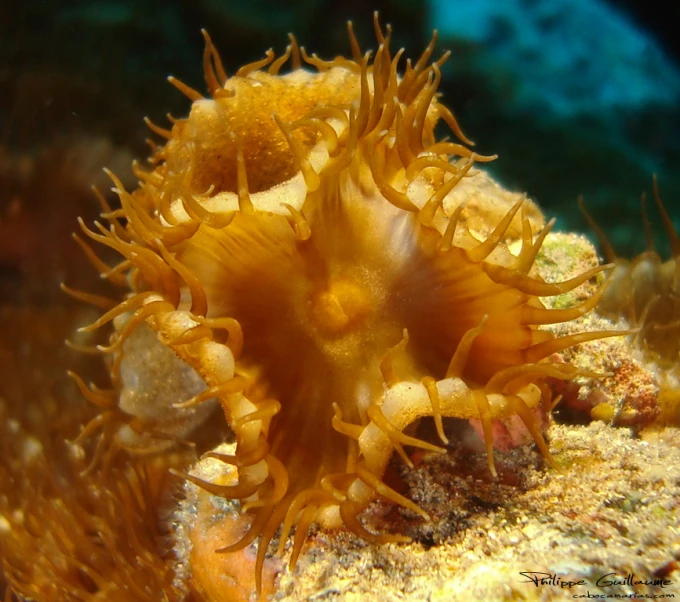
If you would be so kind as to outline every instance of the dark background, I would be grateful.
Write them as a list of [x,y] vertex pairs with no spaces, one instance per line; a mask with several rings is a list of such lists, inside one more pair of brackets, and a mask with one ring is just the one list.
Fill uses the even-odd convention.
[[[18,301],[27,297],[16,294],[17,285],[53,291],[74,257],[69,235],[78,214],[92,219],[100,208],[89,193],[89,181],[102,181],[100,167],[112,164],[134,186],[124,166],[130,158],[148,155],[145,139],[150,135],[141,118],[146,115],[161,126],[167,124],[166,114],[185,115],[189,102],[165,81],[169,73],[203,91],[201,60],[203,45],[200,28],[209,30],[228,72],[262,56],[267,47],[282,53],[291,30],[302,45],[324,58],[349,53],[345,21],[352,19],[363,49],[375,47],[371,12],[379,10],[382,23],[392,23],[395,47],[406,46],[406,56],[417,57],[430,39],[428,5],[425,0],[379,0],[370,4],[359,0],[238,1],[234,0],[110,0],[106,1],[0,0],[0,265],[0,296]],[[576,197],[582,193],[590,210],[606,230],[619,254],[631,256],[644,248],[639,203],[641,191],[650,191],[652,171],[658,173],[663,198],[671,214],[680,220],[680,107],[651,107],[620,116],[614,130],[594,115],[569,120],[523,111],[505,101],[505,87],[518,89],[523,82],[494,79],[495,74],[475,72],[471,55],[485,50],[467,47],[454,40],[440,40],[439,51],[453,49],[441,87],[444,102],[452,108],[468,136],[477,142],[479,152],[499,154],[491,172],[507,187],[528,192],[549,215],[558,215],[558,229],[590,231],[576,207]],[[680,4],[667,2],[622,0],[609,3],[622,9],[665,48],[668,55],[680,65],[680,43],[676,34],[680,20]],[[34,217],[43,216],[51,225],[47,243]],[[659,219],[652,211],[655,232],[660,233]],[[658,244],[665,253],[664,236],[658,236]]]

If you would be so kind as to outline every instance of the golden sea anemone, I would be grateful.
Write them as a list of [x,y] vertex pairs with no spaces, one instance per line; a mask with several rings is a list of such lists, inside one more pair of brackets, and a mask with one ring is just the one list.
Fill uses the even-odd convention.
[[[553,222],[537,233],[521,200],[481,240],[464,223],[452,192],[462,179],[474,177],[473,165],[495,158],[474,153],[449,109],[439,102],[437,91],[446,54],[430,64],[435,38],[417,61],[407,60],[400,76],[403,50],[391,55],[389,26],[385,33],[375,19],[378,51],[362,53],[349,24],[352,57],[326,61],[299,49],[293,37],[283,57],[271,53],[228,77],[207,33],[203,62],[208,98],[171,77],[170,81],[193,101],[188,118],[174,120],[170,130],[149,124],[167,143],[154,149],[150,171],[134,166],[140,186],[129,193],[111,173],[122,207],[102,214],[108,225],[80,226],[88,237],[121,253],[120,264],[106,266],[82,240],[83,247],[105,277],[123,288],[122,301],[71,292],[108,310],[90,329],[115,321],[111,345],[100,349],[109,354],[113,389],[106,391],[78,382],[86,396],[105,410],[84,432],[103,428],[99,458],[121,447],[139,452],[160,450],[179,438],[197,441],[214,407],[220,406],[237,440],[234,455],[207,454],[237,468],[238,482],[231,486],[182,475],[217,496],[239,500],[252,521],[244,537],[219,552],[238,551],[260,536],[256,572],[261,572],[267,548],[281,525],[280,550],[296,525],[291,565],[295,564],[310,524],[343,525],[371,542],[404,541],[402,534],[374,534],[363,527],[358,515],[378,494],[428,519],[426,512],[381,480],[394,450],[409,464],[404,445],[442,452],[442,448],[403,433],[407,426],[422,417],[433,417],[440,441],[447,443],[442,416],[482,420],[490,470],[494,475],[492,420],[519,414],[545,456],[553,463],[532,410],[555,403],[547,381],[584,374],[573,366],[545,359],[571,345],[616,333],[585,332],[558,339],[539,326],[575,319],[595,306],[601,293],[569,309],[546,309],[539,298],[569,292],[603,270],[599,266],[565,282],[549,283],[536,276],[532,265]],[[435,125],[442,119],[460,142],[435,139]],[[511,228],[519,233],[520,249],[513,255],[505,243]],[[292,72],[278,74],[290,59]]]
[[187,464],[178,452],[152,458],[120,458],[120,465],[86,473],[89,460],[87,448],[72,443],[81,425],[94,415],[96,409],[78,396],[76,387],[63,377],[66,364],[75,361],[80,372],[98,375],[98,357],[69,354],[62,344],[74,323],[87,323],[96,313],[93,308],[64,303],[58,306],[0,304],[0,524],[0,599],[4,601],[25,600],[40,602],[102,601],[147,602],[187,600],[185,588],[173,585],[175,572],[169,539],[170,525],[163,519],[169,481],[167,467]]
[[643,360],[651,366],[656,373],[662,389],[656,417],[660,423],[680,424],[680,398],[677,393],[680,376],[680,284],[680,238],[662,201],[656,177],[653,177],[653,196],[670,247],[671,257],[665,261],[654,247],[654,239],[646,210],[646,198],[642,196],[642,215],[647,244],[647,250],[630,260],[616,255],[614,248],[603,231],[586,211],[581,198],[579,206],[599,238],[606,259],[613,266],[608,275],[609,284],[597,306],[597,311],[606,317],[616,320],[622,318],[637,329],[632,336],[631,344],[641,352]]

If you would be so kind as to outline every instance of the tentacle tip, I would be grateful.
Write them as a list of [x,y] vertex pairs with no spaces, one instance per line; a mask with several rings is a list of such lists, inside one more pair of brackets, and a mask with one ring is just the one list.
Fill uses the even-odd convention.
[[173,408],[178,409],[186,409],[190,407],[192,407],[192,405],[198,405],[193,403],[193,399],[188,400],[180,402],[176,402],[172,404],[171,404]]
[[[429,513],[421,509],[420,508],[418,514],[424,521],[428,522],[432,522],[432,518]],[[409,543],[412,539],[408,536],[400,536],[404,538],[405,538],[404,543]]]
[[188,479],[188,475],[182,471],[173,468],[169,468],[168,470],[169,474],[173,475],[174,476],[183,480],[187,480]]
[[496,479],[498,478],[498,473],[496,469],[494,460],[492,458],[489,460],[488,467],[490,472],[493,478]]
[[551,454],[547,459],[551,467],[557,472],[561,475],[564,476],[567,474],[565,469],[558,464]]

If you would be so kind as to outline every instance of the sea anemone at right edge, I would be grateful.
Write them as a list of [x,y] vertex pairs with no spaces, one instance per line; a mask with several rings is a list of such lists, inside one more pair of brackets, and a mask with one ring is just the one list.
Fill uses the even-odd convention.
[[596,233],[602,247],[605,258],[612,266],[608,273],[608,285],[597,306],[597,312],[614,321],[623,321],[637,331],[629,336],[629,344],[636,352],[637,359],[653,374],[659,388],[658,399],[644,422],[648,423],[680,425],[680,238],[661,199],[657,178],[653,177],[653,196],[670,249],[670,258],[664,260],[654,247],[654,239],[646,208],[646,197],[642,195],[642,218],[647,246],[647,250],[631,259],[617,256],[614,248],[603,230],[587,212],[581,198],[579,204],[590,225]]
[[[428,520],[428,513],[382,478],[395,450],[407,464],[412,463],[405,446],[444,453],[444,416],[481,421],[490,472],[495,475],[493,421],[518,415],[549,462],[555,466],[533,410],[549,411],[556,400],[549,383],[590,374],[552,356],[584,341],[620,334],[612,331],[582,332],[557,338],[541,326],[573,320],[594,308],[603,290],[571,308],[547,309],[541,299],[571,291],[604,270],[600,265],[563,282],[545,282],[533,265],[553,222],[537,231],[529,218],[530,202],[520,199],[481,236],[464,223],[464,205],[454,203],[456,186],[477,176],[476,165],[494,159],[474,152],[450,111],[438,99],[441,68],[449,53],[431,63],[435,39],[415,62],[390,51],[391,30],[383,31],[376,18],[377,51],[362,52],[350,26],[351,57],[325,61],[298,48],[294,38],[282,57],[271,53],[228,77],[207,33],[204,63],[207,97],[171,77],[170,81],[192,101],[188,117],[174,120],[171,129],[150,125],[166,141],[155,148],[147,170],[135,164],[138,186],[130,192],[111,174],[121,207],[107,208],[93,228],[80,221],[88,238],[121,254],[119,264],[105,265],[82,239],[81,243],[103,276],[119,287],[116,296],[108,299],[68,289],[74,296],[101,306],[105,312],[85,332],[113,323],[110,345],[100,346],[111,372],[111,388],[91,387],[74,375],[86,397],[102,408],[102,414],[84,429],[88,435],[101,432],[96,460],[105,463],[120,449],[134,454],[163,453],[179,439],[201,443],[206,424],[220,411],[236,437],[233,454],[206,453],[235,471],[233,483],[209,481],[182,472],[176,473],[218,497],[236,501],[247,526],[239,538],[216,549],[221,555],[245,549],[259,537],[255,570],[258,591],[269,543],[278,537],[280,553],[295,528],[289,567],[294,567],[311,524],[345,528],[373,544],[408,540],[400,533],[374,533],[363,526],[360,513],[379,496]],[[439,442],[424,441],[405,432],[413,422],[432,417]],[[435,124],[444,120],[458,141],[435,139]],[[506,243],[512,231],[519,243],[514,253]],[[280,73],[289,60],[293,70]]]

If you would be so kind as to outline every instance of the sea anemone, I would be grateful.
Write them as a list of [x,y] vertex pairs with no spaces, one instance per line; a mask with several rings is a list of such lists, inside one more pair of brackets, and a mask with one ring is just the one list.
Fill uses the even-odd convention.
[[[547,382],[584,374],[572,365],[545,359],[574,344],[617,333],[584,332],[557,339],[541,325],[571,320],[593,309],[602,291],[574,307],[547,310],[539,298],[567,293],[605,269],[598,266],[566,282],[548,283],[536,275],[532,265],[553,222],[536,234],[521,200],[481,239],[464,224],[452,191],[461,180],[475,177],[474,165],[494,158],[474,153],[449,109],[439,102],[437,92],[446,55],[431,63],[436,35],[417,61],[407,60],[399,76],[403,50],[391,55],[389,26],[385,33],[375,18],[378,51],[363,54],[349,24],[352,57],[325,61],[297,46],[294,37],[282,57],[271,52],[228,77],[207,33],[203,62],[208,98],[172,77],[168,80],[193,101],[188,118],[174,120],[171,130],[149,124],[167,143],[154,148],[149,171],[135,165],[140,187],[129,193],[111,173],[122,207],[102,214],[108,225],[81,226],[86,236],[120,253],[122,262],[106,266],[82,240],[82,246],[105,277],[125,290],[119,299],[109,300],[71,290],[74,295],[108,309],[87,331],[115,321],[111,344],[99,349],[108,354],[113,386],[108,392],[78,381],[86,396],[105,410],[84,432],[103,428],[100,458],[119,448],[155,452],[178,438],[199,441],[212,406],[220,406],[237,440],[234,455],[206,454],[238,469],[238,483],[229,486],[178,473],[215,495],[238,501],[252,520],[244,537],[219,552],[239,551],[260,536],[256,573],[261,574],[267,548],[281,526],[280,551],[296,525],[290,564],[294,566],[311,523],[341,526],[372,542],[404,541],[404,535],[368,532],[358,515],[379,495],[428,519],[423,510],[382,479],[394,450],[410,465],[404,445],[440,452],[443,448],[403,432],[416,420],[430,416],[444,445],[443,416],[481,420],[490,470],[494,475],[492,420],[519,415],[547,459],[555,466],[532,410],[555,403]],[[442,119],[460,142],[435,139],[435,125]],[[511,227],[520,233],[516,254],[505,244]],[[158,382],[172,377],[172,394]],[[278,74],[289,59],[292,72]]]
[[642,196],[642,215],[648,249],[631,260],[617,256],[605,233],[587,212],[581,198],[579,202],[582,211],[598,237],[605,257],[612,266],[608,275],[609,284],[597,305],[597,312],[613,320],[623,319],[637,331],[631,335],[631,343],[640,353],[640,358],[657,376],[661,384],[659,422],[680,424],[680,400],[677,393],[680,376],[680,284],[680,238],[661,199],[657,178],[653,177],[653,196],[670,247],[671,257],[664,261],[654,247],[654,239],[646,210],[646,197]]
[[[44,453],[35,437],[26,436],[22,443],[24,453],[16,457],[24,462],[21,471],[0,467],[0,480],[5,484],[12,484],[21,500],[0,498],[4,555],[3,566],[11,590],[30,600],[155,602],[163,592],[165,601],[185,600],[185,589],[173,584],[174,575],[172,554],[159,552],[159,540],[168,538],[167,529],[157,515],[158,497],[148,473],[138,467],[129,471],[114,469],[105,474],[83,476],[84,460],[77,457],[77,448],[49,450],[59,454],[63,462],[56,463]],[[14,436],[12,444],[21,438]]]
[[167,521],[161,521],[168,485],[167,467],[187,464],[178,452],[150,458],[118,458],[122,461],[108,471],[85,471],[89,463],[88,448],[72,443],[81,427],[97,410],[80,397],[75,386],[65,378],[66,365],[76,362],[79,371],[92,375],[99,374],[97,357],[69,353],[62,343],[74,324],[91,321],[96,312],[92,307],[76,306],[63,297],[61,306],[0,306],[0,439],[2,451],[0,459],[0,600],[69,601],[105,601],[145,602],[185,600],[185,588],[173,587],[174,571]]

